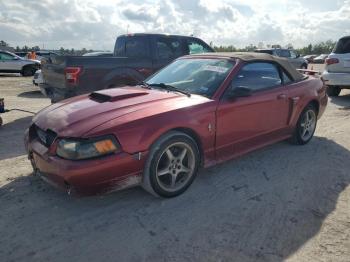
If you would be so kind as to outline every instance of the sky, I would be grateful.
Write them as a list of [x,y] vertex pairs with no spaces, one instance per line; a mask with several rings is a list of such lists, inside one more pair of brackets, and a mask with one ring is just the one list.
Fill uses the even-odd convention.
[[68,48],[84,48],[98,50],[113,50],[114,43],[117,36],[121,34],[150,32],[187,35],[193,35],[215,45],[233,45],[237,47],[242,47],[252,44],[258,45],[258,43],[287,45],[291,44],[295,47],[301,47],[311,43],[315,43],[329,39],[336,40],[342,36],[350,35],[350,0],[0,0],[0,39],[9,43],[13,46],[32,46],[37,45],[45,49]]

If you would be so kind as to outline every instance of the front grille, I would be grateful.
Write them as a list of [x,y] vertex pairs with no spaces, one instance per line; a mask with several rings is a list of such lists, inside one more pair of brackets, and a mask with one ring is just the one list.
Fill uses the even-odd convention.
[[57,135],[55,132],[49,129],[46,130],[46,131],[34,125],[33,125],[30,130],[30,135],[31,139],[37,138],[41,143],[48,147],[50,147],[56,139]]

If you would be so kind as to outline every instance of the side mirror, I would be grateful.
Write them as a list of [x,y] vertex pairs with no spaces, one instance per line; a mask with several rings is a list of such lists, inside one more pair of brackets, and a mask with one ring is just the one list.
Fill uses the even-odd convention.
[[296,58],[299,58],[300,56],[300,54],[298,52],[296,55]]
[[243,97],[247,97],[252,95],[252,89],[246,87],[240,86],[236,87],[233,87],[233,90],[230,92],[230,96],[228,97],[232,98]]

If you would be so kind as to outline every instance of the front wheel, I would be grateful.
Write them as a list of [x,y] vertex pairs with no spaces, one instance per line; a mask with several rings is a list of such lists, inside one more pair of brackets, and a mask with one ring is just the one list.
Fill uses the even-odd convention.
[[293,144],[302,145],[307,144],[312,138],[316,129],[317,123],[317,112],[314,106],[312,105],[308,105],[303,111],[300,116],[298,121],[292,138],[291,137],[291,141]]
[[35,74],[35,70],[34,68],[30,66],[27,66],[23,68],[22,71],[22,76],[33,76]]
[[195,141],[189,136],[181,132],[173,131],[160,138],[152,147],[148,161],[147,161],[144,173],[143,185],[146,190],[156,195],[164,197],[174,197],[179,195],[185,191],[192,183],[197,173],[200,161],[200,157],[198,147]]

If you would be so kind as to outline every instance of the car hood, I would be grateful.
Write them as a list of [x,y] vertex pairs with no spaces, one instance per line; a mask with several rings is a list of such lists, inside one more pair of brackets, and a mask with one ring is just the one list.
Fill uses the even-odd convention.
[[21,60],[25,62],[29,62],[33,63],[34,62],[40,64],[42,63],[38,60],[30,59],[22,58]]
[[61,137],[82,137],[92,129],[109,121],[129,114],[128,121],[133,121],[132,113],[142,110],[151,109],[154,114],[166,111],[171,104],[171,110],[183,108],[207,101],[210,99],[196,95],[187,96],[179,93],[153,89],[151,90],[138,87],[122,87],[94,92],[90,94],[71,98],[52,105],[40,111],[33,119],[34,124],[44,130],[51,130],[57,133]]

